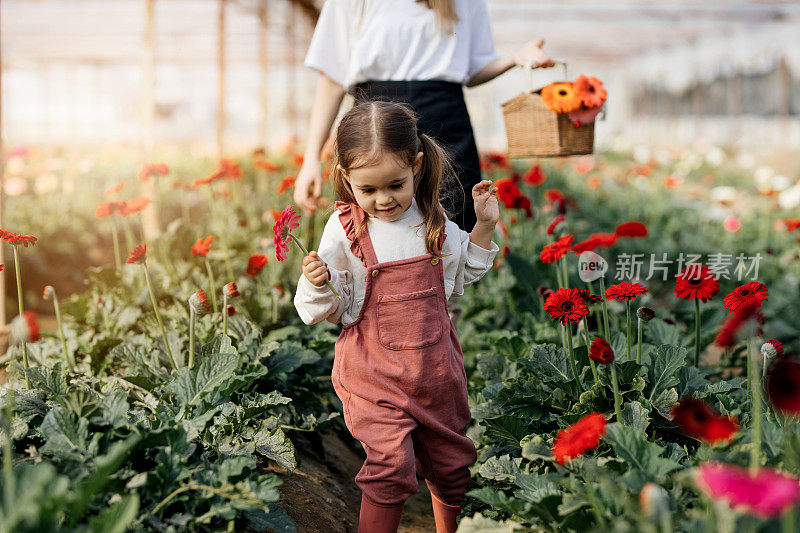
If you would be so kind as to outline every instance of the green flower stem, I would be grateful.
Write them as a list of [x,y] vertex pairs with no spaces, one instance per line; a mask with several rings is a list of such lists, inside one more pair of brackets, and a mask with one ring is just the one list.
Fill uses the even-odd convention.
[[105,302],[98,307],[100,307],[100,311],[103,321],[105,330],[110,333],[110,326],[108,320],[107,314],[105,308]]
[[[293,243],[294,241],[304,254],[305,255],[310,254],[303,244],[293,235],[290,232],[289,235]],[[328,280],[324,282],[337,298],[340,297],[338,293],[330,283]]]
[[154,310],[161,332],[167,353],[171,364],[174,370],[177,370],[177,366],[170,348],[161,316],[158,309],[152,285],[147,267],[146,262],[142,262],[151,300]]
[[[602,323],[600,311],[595,305],[594,312],[597,323],[598,329],[598,331]],[[596,294],[595,293],[592,282],[586,282],[591,295],[592,294]]]
[[781,533],[793,533],[796,531],[795,526],[795,505],[785,512],[782,517],[781,524]]
[[641,318],[637,318],[637,338],[638,342],[637,349],[637,364],[641,364],[642,347],[643,331],[643,322]]
[[223,250],[226,269],[226,272],[229,279],[233,280],[235,279],[230,258],[230,254],[229,249],[227,245],[227,241],[223,234],[220,234],[220,242]]
[[59,301],[57,295],[53,289],[53,299],[55,311],[56,318],[59,330],[60,341],[61,341],[64,358],[68,368],[72,371],[73,366],[69,357],[65,340],[62,323],[60,309]]
[[129,223],[128,223],[127,219],[121,219],[122,221],[123,229],[126,237],[127,249],[129,250],[133,250],[135,245],[134,243],[135,241],[134,235]]
[[699,368],[700,354],[700,304],[699,299],[695,299],[696,320],[695,321],[695,367]]
[[562,271],[559,266],[558,262],[554,264],[554,265],[556,272],[557,281],[559,288],[564,288],[565,286],[563,278]]
[[627,361],[631,361],[631,347],[632,343],[631,334],[631,330],[630,323],[631,325],[630,314],[630,302],[626,300],[626,328],[627,350]]
[[250,506],[257,506],[263,509],[264,507],[259,503],[234,495],[225,492],[221,490],[207,485],[199,484],[193,485],[186,485],[175,490],[165,498],[153,509],[152,514],[157,514],[159,510],[165,506],[169,501],[181,493],[193,490],[204,490],[221,497],[234,501],[240,502]]
[[602,304],[604,328],[605,336],[606,340],[610,342],[610,337],[608,321],[607,303],[607,299],[605,293],[606,292],[604,282],[604,278],[600,277],[601,292],[602,300]]
[[189,348],[188,367],[192,368],[194,359],[195,347],[195,335],[196,313],[194,309],[190,304],[189,342]]
[[212,304],[212,308],[215,315],[218,311],[215,291],[216,289],[216,284],[211,267],[210,263],[207,257],[205,257],[205,264],[210,283],[211,289],[209,292],[211,297]]
[[601,531],[609,531],[608,523],[604,519],[600,510],[600,503],[597,497],[592,480],[589,480],[585,485],[587,489],[587,497],[590,503],[590,506],[598,522]]
[[[599,382],[599,381],[595,363],[590,357],[589,359],[590,365],[596,386]],[[584,329],[585,336],[585,340],[587,351],[587,357],[590,350],[591,343],[588,328]]]
[[15,479],[13,471],[12,424],[14,409],[14,392],[13,388],[9,388],[7,394],[7,399],[4,408],[4,430],[5,434],[4,443],[4,459],[3,464],[5,509],[10,510],[15,492]]
[[[16,280],[17,286],[18,302],[19,314],[21,320],[24,314],[24,305],[21,284],[18,249],[18,245],[13,245],[13,246]],[[29,367],[28,357],[26,343],[23,339],[22,348],[24,364],[26,371]],[[29,376],[25,372],[26,388],[30,389]]]
[[223,303],[222,307],[223,327],[223,332],[226,336],[227,334],[227,290],[223,287]]
[[562,269],[563,274],[564,287],[569,287],[569,277],[567,261],[567,256],[565,255],[559,262]]
[[618,383],[618,378],[614,360],[609,364],[611,372],[613,392],[614,396],[614,404],[615,412],[617,420],[621,422],[621,397],[619,392]]
[[115,266],[118,273],[121,268],[122,262],[121,264],[120,251],[119,240],[116,215],[112,215],[111,223],[112,231],[112,238],[113,242],[114,254]]
[[574,376],[580,387],[583,388],[579,378],[573,350],[572,334],[571,329],[571,324],[565,324],[565,330],[568,347],[570,362]]
[[762,426],[762,392],[757,357],[751,357],[751,350],[750,346],[754,339],[748,339],[747,344],[748,364],[752,364],[752,370],[751,403],[753,442],[750,458],[750,467],[752,473],[760,466],[761,460]]

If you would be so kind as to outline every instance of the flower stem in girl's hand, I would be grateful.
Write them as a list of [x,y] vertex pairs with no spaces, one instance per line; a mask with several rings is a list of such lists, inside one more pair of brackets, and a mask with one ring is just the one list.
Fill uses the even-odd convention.
[[[274,234],[274,242],[276,257],[279,261],[286,260],[288,248],[288,243],[294,241],[306,257],[303,262],[304,270],[305,271],[306,258],[310,256],[306,248],[290,231],[299,227],[299,222],[300,216],[294,212],[294,206],[289,206],[285,207],[278,218],[273,228]],[[327,268],[326,266],[325,283],[335,296],[338,298],[339,294],[327,280]],[[324,265],[324,262],[316,258]]]

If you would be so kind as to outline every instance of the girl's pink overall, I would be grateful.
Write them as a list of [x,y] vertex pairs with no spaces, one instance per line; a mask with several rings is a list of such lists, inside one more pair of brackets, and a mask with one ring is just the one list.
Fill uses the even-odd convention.
[[[366,215],[358,205],[337,202],[341,222],[351,243],[351,250],[367,267],[365,299],[357,320],[345,326],[336,343],[332,377],[333,386],[342,403],[345,422],[352,435],[362,443],[368,457],[355,479],[364,496],[376,503],[386,505],[402,502],[418,491],[417,473],[424,478],[431,492],[448,504],[458,505],[466,491],[470,475],[468,467],[477,461],[474,443],[464,433],[470,419],[463,357],[456,332],[447,312],[442,262],[431,254],[378,264],[366,226],[355,236]],[[439,250],[444,240],[444,233],[439,241]]]

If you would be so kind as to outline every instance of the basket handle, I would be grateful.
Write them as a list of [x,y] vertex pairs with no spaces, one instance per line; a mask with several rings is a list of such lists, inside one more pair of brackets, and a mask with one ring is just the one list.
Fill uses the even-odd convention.
[[[530,90],[532,91],[535,90],[534,79],[534,70],[533,65],[529,63],[524,67],[528,73]],[[554,60],[556,65],[561,65],[563,72],[563,78],[567,79],[568,76],[567,71],[567,60]]]

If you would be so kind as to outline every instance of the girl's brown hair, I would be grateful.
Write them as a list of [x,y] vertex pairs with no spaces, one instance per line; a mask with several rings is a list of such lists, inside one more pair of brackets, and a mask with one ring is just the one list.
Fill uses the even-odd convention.
[[[418,133],[416,116],[412,110],[402,103],[378,101],[370,101],[357,104],[343,116],[337,129],[334,148],[334,159],[331,166],[334,191],[340,200],[348,203],[357,204],[346,174],[355,169],[377,164],[387,155],[395,157],[404,164],[412,166],[417,154],[423,152],[421,166],[414,178],[414,194],[426,228],[425,240],[427,252],[439,257],[437,244],[446,222],[446,213],[440,202],[439,195],[443,179],[452,179],[453,173],[449,158],[443,149],[428,135]],[[366,220],[357,230],[357,235],[366,225]]]
[[418,3],[424,3],[428,7],[434,11],[439,25],[440,29],[449,33],[452,32],[453,24],[459,20],[455,9],[454,0],[417,0]]

